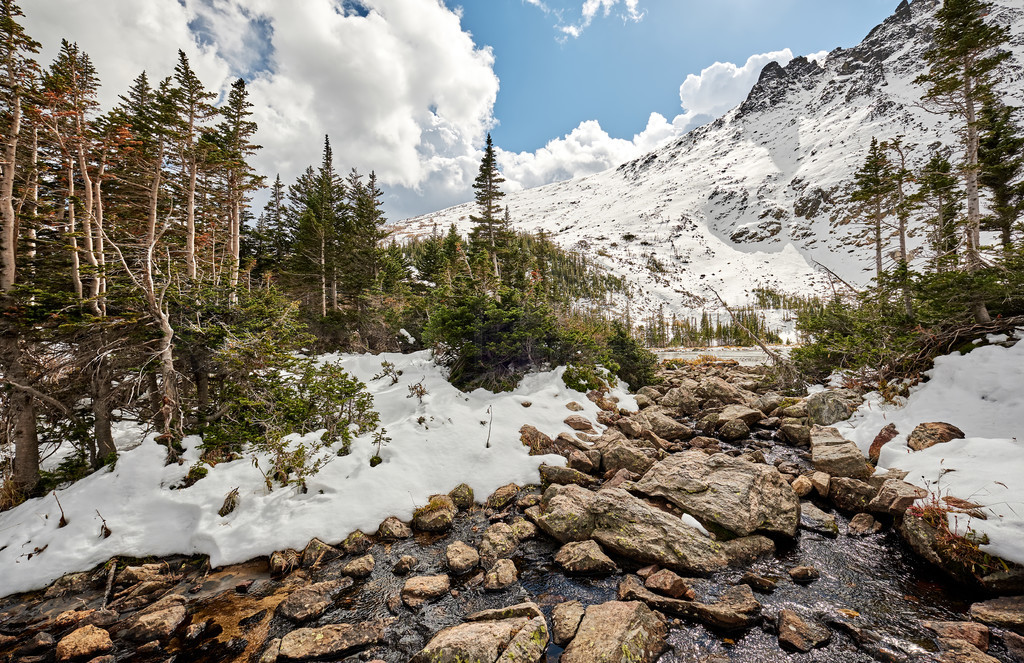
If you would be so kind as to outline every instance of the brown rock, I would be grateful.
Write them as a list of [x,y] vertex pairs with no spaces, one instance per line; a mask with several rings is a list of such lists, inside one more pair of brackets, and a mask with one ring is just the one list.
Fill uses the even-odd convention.
[[551,438],[534,427],[530,425],[523,425],[520,430],[521,441],[523,445],[529,447],[531,455],[540,455],[553,452],[554,448],[554,443]]
[[967,641],[956,639],[940,639],[940,647],[942,650],[942,655],[939,659],[939,663],[999,663],[999,659],[989,656]]
[[341,574],[354,578],[365,578],[371,575],[375,567],[375,561],[373,555],[367,555],[360,557],[345,564],[341,569]]
[[779,614],[778,622],[779,642],[783,647],[800,652],[808,652],[815,648],[826,645],[831,639],[831,632],[825,627],[804,621],[801,617],[791,610],[784,609]]
[[814,566],[798,566],[793,568],[789,569],[788,573],[793,580],[798,583],[808,583],[820,578],[820,573]]
[[890,423],[881,429],[874,439],[869,449],[869,458],[870,462],[877,464],[880,454],[881,448],[899,434],[895,424]]
[[499,559],[485,576],[484,585],[484,589],[491,591],[498,591],[506,588],[518,581],[518,572],[513,562],[508,559]]
[[446,547],[446,559],[448,567],[452,572],[458,575],[463,574],[476,567],[479,562],[480,556],[476,549],[461,541],[457,541]]
[[448,494],[459,511],[464,511],[474,506],[475,498],[473,489],[465,483],[461,483],[452,490]]
[[448,575],[434,575],[432,576],[420,576],[409,578],[405,583],[401,592],[402,600],[409,608],[416,608],[449,592],[450,586],[450,580]]
[[563,485],[572,484],[588,487],[593,486],[600,482],[595,478],[578,470],[567,467],[563,467],[543,464],[538,468],[542,483],[542,487],[546,488],[548,485],[555,484]]
[[591,432],[594,430],[592,422],[582,415],[570,415],[564,419],[564,423],[575,431]]
[[518,538],[510,525],[499,521],[488,527],[483,536],[479,549],[480,555],[485,561],[485,567],[494,560],[510,555],[515,549],[518,543]]
[[864,536],[881,531],[882,525],[876,521],[874,517],[867,513],[859,513],[852,518],[848,527],[848,534],[855,536]]
[[342,580],[323,582],[301,587],[293,592],[283,601],[278,605],[277,613],[283,617],[295,622],[302,622],[319,617],[331,606],[336,596],[353,585],[353,581],[349,577]]
[[436,495],[430,498],[428,504],[415,510],[412,522],[413,528],[421,531],[432,532],[445,532],[451,529],[457,510],[452,498],[446,495]]
[[321,565],[334,560],[341,556],[341,552],[317,538],[312,538],[303,551],[300,562],[302,567],[307,568],[316,565]]
[[79,628],[63,638],[58,642],[56,654],[57,660],[63,662],[88,659],[106,654],[113,650],[113,644],[109,634],[106,630],[90,625]]
[[966,436],[963,431],[951,424],[940,422],[921,423],[909,434],[907,444],[912,450],[921,451],[937,444],[948,442],[955,439],[962,439]]
[[831,477],[827,472],[816,471],[810,475],[810,480],[814,488],[821,497],[828,497]]
[[575,412],[579,412],[584,410],[584,406],[576,401],[571,401],[564,406],[569,410]]
[[923,623],[924,627],[934,632],[942,639],[956,639],[966,641],[984,652],[988,651],[990,639],[990,630],[987,626],[973,622],[938,622],[928,621]]
[[795,478],[791,485],[795,493],[799,497],[805,497],[815,488],[809,478],[801,475]]
[[663,569],[648,576],[645,580],[645,587],[651,590],[673,598],[682,599],[693,600],[696,595],[694,591],[688,585],[686,580],[668,569]]
[[631,601],[627,602],[612,601],[587,608],[576,635],[561,656],[560,663],[594,663],[598,661],[605,663],[653,663],[666,647],[665,639],[667,630],[663,620],[643,603]]
[[409,663],[459,663],[473,661],[496,662],[515,637],[531,620],[525,617],[515,617],[510,619],[469,622],[442,629],[429,642],[426,647],[411,659]]
[[347,555],[361,555],[367,552],[372,547],[373,542],[366,534],[359,530],[355,530],[346,537],[339,547]]
[[563,647],[574,638],[585,613],[582,603],[578,601],[570,601],[556,605],[552,611],[552,634],[554,643]]
[[410,538],[413,535],[411,527],[396,517],[392,516],[385,519],[378,528],[377,537],[382,540],[393,540]]
[[1002,597],[983,602],[973,604],[970,609],[971,618],[992,626],[1003,628],[1024,634],[1024,596],[1013,596],[1011,597]]
[[520,490],[519,486],[513,483],[511,483],[500,487],[493,492],[488,498],[486,502],[486,507],[498,511],[502,511],[514,501]]
[[555,556],[554,561],[571,574],[604,575],[614,573],[617,569],[615,563],[606,555],[598,544],[592,540],[577,542],[571,542],[564,545]]
[[309,661],[328,658],[339,659],[383,641],[384,625],[380,623],[361,623],[359,624],[338,624],[325,626],[318,628],[303,628],[290,632],[282,638],[278,660],[289,662]]

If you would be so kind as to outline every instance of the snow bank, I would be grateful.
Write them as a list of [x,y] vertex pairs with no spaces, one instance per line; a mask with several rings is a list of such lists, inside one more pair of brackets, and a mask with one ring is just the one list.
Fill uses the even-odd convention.
[[[566,388],[561,379],[564,369],[527,376],[515,392],[496,394],[482,390],[462,394],[448,383],[428,354],[334,355],[320,360],[336,362],[368,385],[391,442],[381,449],[382,464],[371,469],[368,461],[375,451],[370,434],[354,440],[349,456],[335,458],[308,483],[309,493],[279,487],[268,493],[262,475],[248,458],[211,467],[208,476],[188,489],[171,490],[199,458],[198,437],[186,438],[185,464],[164,466],[165,449],[148,437],[140,441],[138,428],[126,422],[117,432],[122,453],[114,471],[103,470],[57,493],[69,525],[58,529],[60,514],[54,495],[34,499],[0,516],[0,596],[40,588],[66,573],[87,570],[115,555],[209,554],[212,566],[237,563],[287,547],[301,548],[313,537],[336,543],[356,529],[373,532],[385,517],[394,515],[406,520],[433,494],[448,491],[465,481],[481,500],[505,483],[537,483],[540,463],[565,464],[561,456],[529,456],[517,433],[523,424],[530,424],[551,435],[572,431],[562,422],[570,413],[564,405],[573,399],[585,407],[580,413],[595,421],[598,408],[581,393]],[[241,499],[235,511],[222,519],[217,513],[227,493],[238,487]],[[386,359],[402,372],[396,385],[388,378],[372,381]],[[409,386],[421,381],[428,393],[421,400],[410,396]],[[623,391],[614,392],[623,407],[636,409],[635,401]],[[101,515],[113,533],[108,539],[100,537]],[[489,406],[494,416],[489,448],[485,448],[490,420]]]
[[[884,404],[878,394],[873,394],[850,420],[836,426],[866,454],[877,432],[888,423],[894,423],[900,434],[881,449],[879,468],[898,468],[909,472],[907,481],[926,488],[935,495],[961,498],[983,506],[988,520],[970,519],[962,514],[950,521],[962,533],[968,526],[980,534],[988,534],[991,543],[981,547],[987,552],[1018,563],[1024,563],[1024,341],[1010,348],[994,345],[977,348],[967,355],[956,354],[938,358],[927,382],[915,387],[902,407]],[[905,444],[908,435],[919,423],[944,422],[952,424],[964,431],[966,438],[914,452]]]

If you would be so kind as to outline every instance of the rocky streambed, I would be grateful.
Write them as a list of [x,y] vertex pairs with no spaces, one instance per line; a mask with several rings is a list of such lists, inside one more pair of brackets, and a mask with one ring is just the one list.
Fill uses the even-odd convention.
[[[113,560],[99,569],[63,578],[44,591],[0,600],[0,659],[28,663],[51,661],[414,661],[419,663],[648,661],[677,662],[772,661],[1024,661],[1024,574],[1013,565],[972,557],[950,542],[933,509],[910,506],[926,493],[895,472],[878,477],[858,449],[827,425],[849,416],[861,396],[845,389],[794,399],[775,392],[764,369],[716,364],[666,370],[664,385],[643,388],[637,397],[640,412],[625,412],[598,393],[589,395],[602,408],[597,422],[587,421],[569,402],[566,422],[579,433],[554,437],[525,426],[520,435],[533,454],[557,453],[567,457],[567,467],[542,466],[537,486],[505,486],[489,496],[475,496],[465,484],[434,498],[408,524],[390,517],[371,536],[357,531],[342,542],[311,541],[303,551],[285,551],[242,565],[210,570],[205,559]],[[931,445],[956,434],[934,425],[917,435]]]

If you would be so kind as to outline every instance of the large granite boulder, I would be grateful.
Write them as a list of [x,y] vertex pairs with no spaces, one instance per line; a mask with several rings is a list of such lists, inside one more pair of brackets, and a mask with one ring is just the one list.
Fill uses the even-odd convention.
[[634,601],[625,602],[613,601],[588,607],[575,636],[561,656],[560,663],[654,663],[666,647],[667,628],[662,618],[643,603]]
[[552,485],[545,492],[539,506],[527,509],[526,515],[534,521],[540,529],[562,543],[590,539],[594,526],[594,520],[591,508],[595,499],[595,493],[579,486],[572,484],[568,485]]
[[836,428],[817,426],[812,427],[810,435],[812,458],[815,470],[825,472],[834,477],[846,477],[865,480],[872,475],[873,471],[863,455],[854,443],[843,438]]

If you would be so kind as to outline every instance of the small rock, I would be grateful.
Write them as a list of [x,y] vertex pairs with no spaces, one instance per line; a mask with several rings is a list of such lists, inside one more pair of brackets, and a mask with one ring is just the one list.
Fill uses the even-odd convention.
[[341,574],[355,578],[364,578],[371,575],[375,567],[375,561],[372,555],[368,554],[349,562],[341,568]]
[[570,415],[564,419],[564,423],[572,429],[577,431],[590,432],[595,431],[592,422],[582,415]]
[[113,650],[113,644],[109,634],[106,630],[91,625],[87,625],[77,629],[61,639],[57,645],[56,654],[57,660],[62,662],[92,658],[106,654]]
[[372,547],[373,542],[366,534],[359,530],[355,530],[347,536],[345,540],[340,544],[339,548],[347,555],[361,555],[367,552]]
[[585,613],[585,609],[580,601],[570,601],[556,605],[552,611],[552,634],[554,643],[563,647],[574,638]]
[[518,572],[513,562],[508,559],[499,559],[486,575],[484,583],[484,589],[491,591],[495,591],[504,589],[518,581]]
[[719,437],[724,440],[729,441],[737,440],[745,438],[750,435],[750,428],[741,420],[737,419],[728,421],[718,430]]
[[401,592],[402,600],[408,607],[415,609],[430,601],[448,593],[450,588],[450,580],[448,575],[434,575],[432,576],[420,576],[409,578],[405,583]]
[[811,430],[809,426],[791,423],[783,423],[779,428],[779,433],[785,441],[794,446],[806,446],[810,445],[811,439]]
[[446,559],[449,570],[458,575],[463,574],[476,567],[479,562],[480,556],[476,549],[461,541],[457,541],[446,547]]
[[599,545],[593,539],[580,542],[571,542],[566,544],[559,550],[554,559],[566,572],[572,574],[605,575],[613,573],[618,570],[616,564],[604,553]]
[[448,494],[459,511],[467,510],[473,506],[475,498],[473,489],[465,483],[461,483],[452,490]]
[[879,489],[877,494],[867,505],[868,511],[892,515],[902,515],[917,500],[928,496],[927,490],[901,480],[889,479],[884,482]]
[[488,498],[486,502],[486,507],[498,511],[502,511],[512,503],[521,489],[517,484],[507,484],[497,489]]
[[359,624],[337,624],[314,628],[302,628],[286,634],[281,641],[278,660],[289,662],[294,661],[307,661],[327,658],[337,660],[383,641],[384,633],[384,625],[380,623],[363,623]]
[[572,469],[584,473],[589,473],[594,471],[594,465],[590,459],[580,450],[573,450],[567,458],[567,466]]
[[411,527],[396,517],[392,516],[385,519],[378,528],[377,537],[382,540],[386,541],[410,538],[413,533]]
[[816,471],[810,475],[810,480],[814,488],[821,497],[828,497],[829,494],[830,476],[827,472]]
[[913,451],[920,451],[942,443],[965,438],[964,432],[951,424],[940,422],[920,423],[908,436],[907,444]]
[[287,549],[282,551],[277,551],[271,554],[269,562],[269,569],[272,577],[278,578],[287,574],[300,566],[301,558],[297,551],[291,549]]
[[796,477],[792,483],[791,486],[798,497],[805,497],[815,488],[809,478],[801,475]]
[[820,573],[814,566],[798,566],[788,570],[788,572],[793,581],[799,583],[809,583],[819,578],[820,578]]
[[850,418],[854,409],[839,395],[831,391],[822,391],[808,397],[805,402],[807,415],[810,423],[825,426],[829,426],[833,424]]
[[957,639],[966,641],[984,652],[988,651],[990,639],[990,629],[986,626],[973,622],[943,622],[925,621],[922,626],[934,632],[942,639]]
[[317,538],[312,538],[303,551],[300,562],[302,567],[307,568],[316,565],[325,564],[341,556],[341,552]]
[[876,521],[874,517],[867,513],[859,513],[852,518],[848,526],[848,534],[855,536],[864,536],[876,533],[882,530],[882,525]]
[[534,538],[538,532],[538,527],[531,522],[519,516],[511,525],[513,535],[515,536],[517,540],[522,541]]
[[523,425],[520,430],[520,438],[523,445],[529,447],[530,451],[530,455],[540,455],[550,453],[555,449],[554,441],[547,435],[530,425]]
[[839,529],[835,516],[824,512],[811,502],[801,502],[800,526],[804,529],[820,533],[832,538],[836,538],[839,533]]
[[511,526],[501,521],[488,527],[483,536],[479,549],[480,556],[485,560],[485,567],[496,559],[508,556],[517,548],[518,540]]
[[139,614],[131,620],[129,628],[123,633],[122,637],[137,642],[148,642],[154,640],[168,640],[178,628],[186,620],[187,612],[185,606],[186,600],[181,595],[170,595],[162,599],[148,608],[145,612]]
[[447,495],[436,495],[430,498],[428,504],[415,510],[413,516],[412,527],[417,530],[429,532],[446,532],[451,529],[457,510],[454,501]]
[[746,585],[759,592],[768,594],[773,592],[776,588],[776,582],[748,571],[740,578],[739,583]]
[[257,663],[276,663],[279,656],[281,645],[281,638],[273,638],[267,642],[266,646]]
[[779,614],[778,622],[779,642],[783,647],[800,652],[808,652],[815,648],[826,645],[831,639],[831,632],[825,627],[804,621],[801,617],[791,610],[783,609]]
[[287,598],[278,605],[277,614],[294,622],[302,622],[319,617],[330,608],[336,596],[353,585],[353,581],[349,577],[343,580],[323,582],[301,587],[289,594]]
[[404,575],[412,571],[418,565],[418,560],[414,556],[408,555],[402,555],[393,568],[393,572],[398,575]]
[[538,617],[543,618],[543,613],[538,605],[532,602],[526,602],[502,608],[484,610],[467,615],[465,620],[470,622],[479,621],[493,621],[517,618],[521,618],[532,619]]
[[646,588],[673,598],[682,599],[693,600],[697,594],[690,588],[685,579],[668,569],[663,569],[650,575],[646,578],[644,583]]
[[843,477],[832,477],[830,481],[829,498],[838,508],[850,512],[858,512],[865,511],[869,503],[877,496],[877,490],[867,483],[856,479]]
[[571,401],[564,406],[569,410],[575,412],[579,412],[584,410],[584,406],[576,401]]
[[883,446],[889,442],[899,434],[895,424],[889,423],[879,431],[870,446],[868,455],[870,462],[877,464],[879,459],[880,453]]
[[[539,468],[539,472],[543,488],[553,484],[564,485],[573,484],[585,487],[591,487],[600,482],[597,479],[580,471],[567,467],[554,466],[543,464]],[[575,453],[582,455],[578,450]]]

